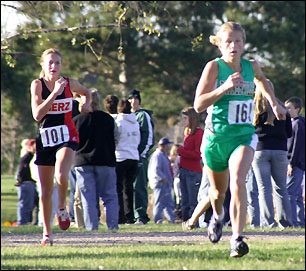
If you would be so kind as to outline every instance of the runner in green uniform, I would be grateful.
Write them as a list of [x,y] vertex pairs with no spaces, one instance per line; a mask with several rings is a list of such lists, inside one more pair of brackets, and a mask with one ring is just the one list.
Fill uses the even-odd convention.
[[246,223],[247,207],[247,201],[245,181],[247,173],[253,159],[254,151],[257,141],[254,128],[252,124],[253,118],[253,95],[255,86],[262,91],[269,102],[277,119],[285,119],[286,111],[278,104],[266,78],[255,60],[249,61],[241,58],[246,38],[244,30],[239,24],[232,22],[224,23],[215,36],[210,36],[210,42],[218,47],[221,52],[222,56],[207,63],[200,78],[196,91],[194,106],[195,110],[199,113],[207,109],[208,114],[203,138],[202,149],[210,183],[209,199],[205,199],[199,203],[201,211],[206,211],[211,204],[214,211],[213,218],[208,228],[208,235],[211,242],[215,243],[219,241],[222,235],[223,219],[224,215],[223,204],[230,178],[231,201],[230,208],[230,213],[232,229],[231,248],[231,257],[240,257],[248,253],[248,246],[243,240],[243,229]]

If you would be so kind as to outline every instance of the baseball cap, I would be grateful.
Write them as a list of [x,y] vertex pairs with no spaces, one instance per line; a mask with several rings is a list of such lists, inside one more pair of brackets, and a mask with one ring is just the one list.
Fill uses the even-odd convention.
[[27,146],[31,146],[37,141],[33,139],[29,139],[26,144]]
[[174,142],[169,141],[169,139],[165,137],[164,137],[160,139],[158,143],[160,145],[174,144],[172,143]]
[[128,95],[128,99],[129,99],[133,97],[134,97],[138,98],[139,102],[140,105],[141,101],[140,92],[138,90],[134,89],[130,91],[129,91]]

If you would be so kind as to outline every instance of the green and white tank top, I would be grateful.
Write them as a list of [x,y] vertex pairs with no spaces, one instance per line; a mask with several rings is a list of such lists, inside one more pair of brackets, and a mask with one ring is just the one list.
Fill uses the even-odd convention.
[[[205,128],[213,132],[216,136],[220,136],[220,141],[226,141],[226,137],[235,137],[253,134],[255,133],[255,129],[252,124],[254,115],[254,109],[253,96],[255,87],[254,82],[254,74],[252,65],[250,61],[241,58],[242,71],[240,75],[244,78],[243,87],[237,87],[225,93],[224,96],[215,103],[207,108],[207,117],[205,123]],[[218,76],[216,80],[214,90],[224,83],[231,74],[235,73],[221,58],[214,59],[218,64],[219,71],[218,72]]]

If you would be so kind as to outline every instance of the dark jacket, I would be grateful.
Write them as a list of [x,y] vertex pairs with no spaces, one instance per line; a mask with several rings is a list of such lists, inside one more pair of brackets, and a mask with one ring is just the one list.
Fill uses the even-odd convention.
[[155,137],[154,136],[154,124],[152,118],[153,111],[147,110],[141,108],[135,112],[137,121],[138,121],[140,128],[141,139],[140,143],[138,147],[139,155],[146,158],[148,157],[148,153],[150,149],[154,146]]
[[287,139],[292,136],[292,128],[291,119],[289,113],[286,114],[286,120],[278,120],[275,118],[274,122],[274,126],[263,123],[267,120],[267,113],[265,112],[259,116],[259,124],[255,126],[256,130],[256,134],[258,135],[258,142],[257,146],[256,151],[265,150],[282,150],[287,151]]
[[79,146],[76,152],[76,154],[74,166],[82,166],[89,165],[104,166],[115,167],[116,165],[115,149],[114,128],[114,119],[108,114],[102,111],[96,111],[88,113],[82,113],[78,115],[73,118],[77,129],[79,133]]
[[292,168],[297,167],[298,167],[303,170],[305,170],[305,118],[301,116],[297,116],[292,122],[292,127],[293,133],[292,137],[289,138],[287,143],[288,149],[288,158]]
[[19,164],[16,176],[16,180],[17,179],[19,183],[21,183],[25,181],[31,181],[35,182],[36,181],[32,179],[29,165],[31,160],[32,160],[34,154],[30,152],[27,152],[24,156],[20,158]]

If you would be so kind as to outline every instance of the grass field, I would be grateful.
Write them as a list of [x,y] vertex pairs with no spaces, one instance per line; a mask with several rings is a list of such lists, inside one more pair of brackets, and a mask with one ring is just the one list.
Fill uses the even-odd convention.
[[[52,269],[63,270],[101,270],[105,269],[118,270],[128,269],[141,270],[259,270],[305,270],[305,229],[291,229],[284,231],[277,229],[272,229],[264,232],[278,233],[275,239],[247,240],[251,252],[243,258],[233,259],[229,257],[230,250],[228,241],[221,241],[216,245],[209,243],[205,238],[200,242],[173,243],[169,242],[153,243],[142,243],[130,245],[126,244],[83,244],[77,243],[69,245],[58,245],[51,247],[32,246],[31,244],[12,246],[1,245],[1,270],[48,270]],[[1,176],[1,225],[5,221],[16,221],[17,194],[12,176]],[[151,222],[144,226],[124,225],[119,228],[118,235],[126,233],[141,233],[151,235],[156,232],[173,233],[181,233],[181,225],[164,224],[160,226]],[[42,233],[42,228],[31,225],[19,227],[7,227],[1,226],[1,237],[7,237],[15,235],[29,237]],[[304,238],[278,238],[282,235],[291,231],[296,231],[303,234]],[[112,233],[108,232],[104,223],[95,234],[112,237]],[[74,233],[89,233],[82,229],[71,228],[67,230],[67,235]],[[53,226],[53,232],[65,236],[58,226]],[[228,236],[232,228],[224,228],[224,234]],[[206,233],[206,229],[195,229],[197,233]],[[247,227],[246,232],[260,231]]]

